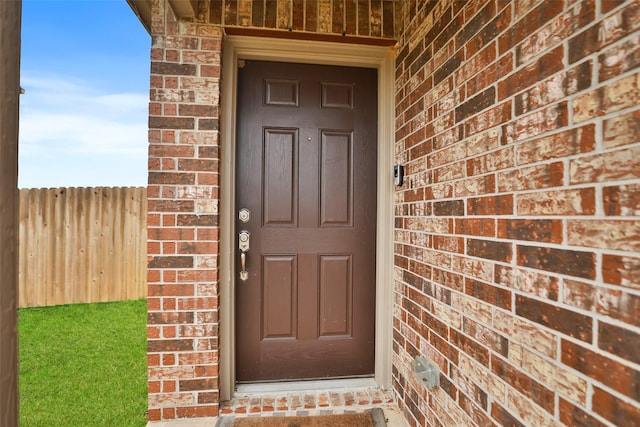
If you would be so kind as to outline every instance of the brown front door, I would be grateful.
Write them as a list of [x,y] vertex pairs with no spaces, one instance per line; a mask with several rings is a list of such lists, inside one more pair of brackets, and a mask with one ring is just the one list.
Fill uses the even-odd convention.
[[[242,61],[239,68],[236,168],[236,209],[248,209],[248,218],[236,216],[236,350],[237,358],[236,375],[239,382],[286,380],[373,375],[374,367],[377,118],[377,71],[369,69],[253,61]],[[246,280],[241,279],[242,265],[238,237],[243,230],[249,233],[249,247],[245,254]]]

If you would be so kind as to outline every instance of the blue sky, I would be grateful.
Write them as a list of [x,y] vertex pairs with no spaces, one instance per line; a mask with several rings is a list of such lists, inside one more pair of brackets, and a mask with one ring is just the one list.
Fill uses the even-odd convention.
[[19,152],[19,187],[144,186],[147,180],[147,129],[150,37],[124,0],[23,0],[21,67],[21,86],[27,92],[21,96]]

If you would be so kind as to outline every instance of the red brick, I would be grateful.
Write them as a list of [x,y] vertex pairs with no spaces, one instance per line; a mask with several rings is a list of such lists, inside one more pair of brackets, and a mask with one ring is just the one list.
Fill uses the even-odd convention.
[[455,72],[462,62],[463,56],[462,51],[459,51],[449,56],[446,62],[436,69],[433,75],[434,81],[435,86],[443,81],[453,73]]
[[587,413],[584,409],[574,405],[561,397],[559,407],[560,417],[560,421],[567,426],[586,427],[606,427],[606,425]]
[[178,114],[181,116],[209,117],[217,116],[217,107],[210,105],[179,104]]
[[567,101],[550,106],[543,110],[527,114],[519,117],[507,125],[503,127],[503,138],[507,144],[538,136],[544,133],[552,131],[568,125],[568,118]]
[[640,252],[640,222],[631,220],[570,220],[567,222],[568,238],[568,243],[575,246],[581,246],[591,248],[598,248],[634,252]]
[[516,208],[518,215],[536,215],[540,216],[553,215],[594,215],[596,210],[595,191],[592,187],[574,190],[563,190],[539,192],[521,194],[517,195],[516,202]]
[[509,100],[482,112],[472,117],[464,123],[464,133],[465,137],[469,137],[500,125],[510,120],[511,116],[512,101]]
[[[159,282],[160,280],[160,272],[161,271],[148,269],[147,272],[147,282],[150,283]],[[153,245],[152,244],[148,242],[147,244],[148,250],[148,254],[158,254],[160,250],[149,250],[149,247]],[[149,300],[148,303],[149,305]]]
[[500,242],[487,240],[467,239],[467,255],[504,262],[509,262],[512,258],[512,244],[505,242]]
[[460,237],[448,236],[434,236],[433,241],[433,248],[437,250],[449,252],[460,253],[464,253],[464,239]]
[[178,159],[178,170],[185,171],[189,171],[198,172],[202,171],[207,172],[213,172],[218,170],[218,160],[200,159]]
[[197,129],[202,131],[203,130],[218,130],[219,128],[219,119],[205,119],[202,118],[198,119],[198,125]]
[[471,198],[467,199],[467,215],[513,215],[513,195],[504,195],[502,196],[490,196],[475,198]]
[[528,167],[521,167],[504,172],[498,173],[498,191],[502,193],[517,191],[530,190],[561,186],[564,182],[564,164],[561,162],[554,162]]
[[514,220],[498,219],[498,237],[505,239],[523,240],[540,242],[557,243],[562,243],[562,239],[563,225],[561,220],[534,220],[518,219]]
[[635,31],[640,27],[640,6],[635,2],[630,2],[624,8],[612,15],[605,18],[596,25],[590,27],[569,40],[569,50],[568,54],[569,62],[573,63],[596,52]]
[[192,351],[194,348],[193,344],[193,340],[186,339],[184,340],[149,340],[147,344],[148,352],[152,353],[157,352],[187,351]]
[[177,330],[175,326],[169,326],[165,325],[161,327],[162,331],[162,338],[166,339],[167,338],[176,338],[177,336]]
[[[636,364],[640,364],[640,354],[637,350],[640,346],[640,334],[634,332],[630,330],[600,321],[598,324],[598,347],[603,350],[632,362]],[[632,314],[631,318],[637,319],[640,314],[640,298],[636,297],[633,306],[635,313]]]
[[531,63],[510,76],[506,79],[498,84],[498,99],[502,100],[558,72],[564,68],[563,62],[564,54],[564,49],[562,45],[558,47],[539,58],[535,63]]
[[[517,418],[511,414],[504,408],[494,401],[491,405],[491,416],[501,425],[513,427],[524,427],[526,425],[517,420]],[[553,1],[549,3],[554,3]]]
[[451,201],[434,202],[433,207],[433,214],[437,216],[460,216],[464,215],[464,200],[453,200]]
[[149,172],[149,184],[162,184],[166,185],[173,184],[182,184],[191,185],[195,184],[195,173],[179,172]]
[[147,308],[148,312],[156,311],[160,309],[161,304],[161,298],[155,298],[152,296],[148,296],[147,299]]
[[189,76],[196,76],[196,66],[192,64],[180,64],[164,62],[151,61],[151,74],[164,74],[168,75]]
[[490,64],[482,69],[478,74],[471,78],[469,80],[466,85],[468,95],[478,92],[488,86],[493,84],[504,76],[510,74],[513,70],[513,53],[508,53],[499,58],[497,62]]
[[169,117],[149,116],[149,128],[160,129],[194,129],[195,123],[194,118]]
[[179,256],[175,257],[169,256],[155,256],[148,264],[148,268],[188,268],[193,267],[193,257],[187,256]]
[[618,147],[635,143],[640,141],[640,110],[636,110],[629,113],[616,116],[604,121],[603,124],[603,144],[605,148],[609,148]]
[[512,4],[507,4],[502,11],[500,11],[497,17],[496,17],[479,31],[475,36],[471,38],[465,46],[466,51],[469,56],[472,56],[489,44],[494,42],[498,35],[508,28],[508,27],[511,22],[511,13]]
[[176,418],[186,418],[209,417],[214,417],[218,415],[218,405],[203,405],[205,406],[183,407],[178,407],[176,410]]
[[429,343],[435,347],[442,355],[453,363],[457,365],[458,363],[458,357],[459,353],[458,349],[451,345],[447,340],[443,339],[436,334],[430,334]]
[[640,74],[634,74],[614,81],[604,86],[599,87],[589,92],[577,96],[573,101],[573,113],[574,123],[578,123],[608,114],[616,112],[626,108],[637,106],[640,102]]
[[[193,211],[194,207],[194,201],[174,200],[148,200],[148,210],[152,212],[188,212]],[[164,227],[162,233],[168,233]],[[174,230],[175,233],[179,230]],[[151,233],[149,236],[151,237]]]
[[168,228],[156,228],[148,230],[148,239],[151,240],[194,240],[194,229],[178,228]]
[[508,147],[500,150],[491,152],[475,158],[467,160],[467,176],[471,176],[484,174],[510,168],[514,166],[514,152],[512,147]]
[[452,328],[450,332],[450,342],[463,352],[465,353],[486,367],[489,367],[489,352],[487,348],[479,344],[465,335]]
[[491,174],[457,181],[455,182],[454,193],[456,197],[461,197],[465,196],[486,194],[495,192],[496,188],[496,182],[495,175]]
[[606,283],[610,283],[615,285],[619,285],[631,288],[640,289],[640,258],[633,256],[626,256],[605,254],[603,255],[602,270],[603,278]]
[[518,116],[532,111],[561,100],[568,96],[586,89],[590,87],[591,83],[591,61],[585,61],[577,66],[565,72],[556,74],[546,80],[530,86],[524,91],[517,95],[515,99],[515,112]]
[[440,269],[434,267],[433,272],[433,281],[438,284],[442,285],[448,288],[460,291],[464,290],[464,280],[462,276],[458,274]]
[[516,47],[518,65],[528,62],[531,58],[540,54],[549,48],[557,44],[559,40],[563,40],[574,34],[594,20],[595,16],[595,0],[587,0],[585,1],[577,1],[569,6],[568,10],[561,14],[557,15],[551,19],[540,28],[523,40],[521,44]]
[[160,421],[162,418],[162,409],[157,409],[151,408],[146,411],[146,413],[147,419],[152,422],[156,421]]
[[492,355],[491,360],[491,367],[492,371],[512,387],[531,399],[537,404],[548,412],[553,414],[555,405],[554,392],[525,374],[499,357]]
[[452,258],[451,267],[452,269],[470,277],[480,279],[480,280],[491,281],[494,273],[494,263],[490,261],[474,259],[465,257],[460,257],[454,256]]
[[637,386],[640,380],[640,371],[632,368],[582,346],[562,339],[562,362],[568,366],[579,371],[602,384],[638,401],[640,397],[640,390]]
[[621,44],[615,46],[607,50],[598,57],[599,63],[599,81],[602,82],[636,68],[640,66],[640,34]]
[[563,274],[590,279],[595,279],[595,254],[591,252],[583,252],[561,249],[543,247],[527,246],[518,245],[517,252],[518,265]]
[[463,318],[463,331],[472,338],[482,345],[499,354],[506,357],[508,355],[509,341],[495,331],[485,326],[466,317]]
[[434,170],[433,173],[434,178],[433,179],[435,183],[438,183],[456,180],[465,176],[465,161],[459,161]]
[[[461,47],[473,37],[495,17],[496,13],[496,6],[493,2],[489,2],[484,4],[481,10],[471,19],[467,21],[457,35],[456,40],[456,45]],[[474,14],[474,12],[466,10],[465,15],[470,14],[468,15]]]
[[177,218],[177,226],[193,226],[198,227],[202,226],[207,227],[218,226],[218,215],[203,214],[201,215],[193,214],[195,215],[180,214]]
[[601,11],[604,15],[605,14],[611,11],[617,7],[624,3],[624,1],[620,0],[601,0]]
[[556,159],[593,151],[595,148],[595,126],[591,124],[578,128],[563,131],[519,144],[516,148],[516,163],[519,165],[529,164],[552,159]]
[[[476,425],[488,426],[492,426],[493,423],[488,416],[484,410],[479,407],[474,403],[472,399],[467,398],[464,394],[459,394],[459,400],[461,409],[467,414]],[[483,406],[486,407],[486,404]]]
[[220,400],[220,398],[219,393],[215,392],[207,392],[201,393],[203,392],[199,393],[198,394],[198,399],[197,401],[199,405],[215,405],[217,406]]
[[554,17],[560,14],[563,9],[563,5],[559,2],[542,2],[537,8],[533,10],[513,25],[510,28],[499,40],[500,55],[518,44],[528,36],[533,34]]
[[156,325],[179,324],[184,324],[193,323],[194,319],[193,313],[181,312],[153,312],[148,314],[148,318],[147,320],[149,325]]
[[593,319],[583,314],[520,295],[516,295],[516,314],[520,316],[567,335],[590,343],[593,339]]
[[[459,137],[457,129],[449,129],[450,126],[445,124],[444,129],[439,129],[437,135],[435,135],[432,141],[433,151],[437,151],[451,146],[459,142]],[[450,114],[446,114],[445,118],[450,116]],[[445,132],[441,132],[445,130]]]
[[470,218],[468,219],[456,219],[455,224],[455,234],[463,234],[469,236],[496,237],[496,223],[494,219],[490,218]]
[[512,295],[511,291],[485,283],[480,281],[466,278],[465,283],[465,293],[468,295],[481,300],[490,304],[507,310],[511,310],[511,305]]
[[618,289],[592,285],[591,284],[570,280],[565,280],[564,302],[570,305],[584,310],[591,311],[610,317],[635,326],[640,326],[640,296],[628,293]]
[[594,387],[593,403],[592,404],[594,411],[602,416],[616,425],[640,425],[640,409],[636,406],[623,401],[598,387]]
[[[434,200],[447,199],[452,197],[453,193],[452,191],[453,189],[452,185],[448,183],[444,183],[442,184],[435,184],[427,188],[425,195],[425,200]],[[462,203],[463,207],[464,209],[464,203]]]
[[493,105],[496,101],[495,88],[491,86],[479,94],[469,99],[455,108],[455,121],[459,122]]
[[534,295],[554,301],[558,301],[559,278],[552,276],[527,270],[497,265],[495,269],[495,281],[512,289]]
[[492,64],[497,58],[496,48],[495,44],[491,44],[463,64],[461,66],[455,73],[456,81],[459,84],[482,72],[486,68],[488,64]]

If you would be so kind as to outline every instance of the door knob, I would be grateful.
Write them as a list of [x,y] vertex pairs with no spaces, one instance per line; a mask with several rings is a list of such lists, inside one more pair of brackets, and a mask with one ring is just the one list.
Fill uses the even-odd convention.
[[244,281],[248,280],[248,272],[246,267],[246,263],[247,253],[250,248],[250,234],[247,230],[242,230],[239,234],[238,242],[240,253],[240,265],[241,269],[240,274],[240,280]]

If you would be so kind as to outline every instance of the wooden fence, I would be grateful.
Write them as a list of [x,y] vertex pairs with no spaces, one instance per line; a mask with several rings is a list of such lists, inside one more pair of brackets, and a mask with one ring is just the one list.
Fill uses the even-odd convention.
[[19,294],[19,307],[31,307],[78,303],[117,301],[146,297],[146,250],[147,230],[146,187],[96,187],[83,188],[20,189]]

